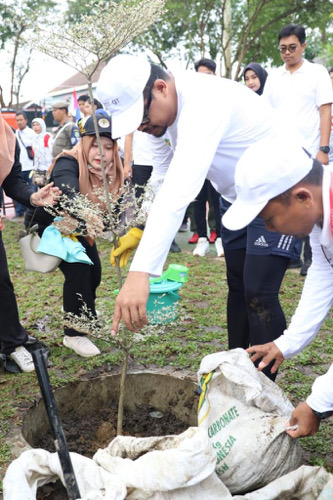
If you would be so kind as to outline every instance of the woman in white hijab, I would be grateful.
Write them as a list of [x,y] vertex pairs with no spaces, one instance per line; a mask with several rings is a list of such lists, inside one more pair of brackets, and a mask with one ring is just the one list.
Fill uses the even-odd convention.
[[52,139],[50,134],[46,130],[46,126],[44,121],[40,118],[36,118],[32,120],[32,127],[35,133],[32,144],[33,149],[34,153],[34,175],[33,182],[38,185],[44,184],[44,179],[46,172],[50,166],[53,160],[52,153]]

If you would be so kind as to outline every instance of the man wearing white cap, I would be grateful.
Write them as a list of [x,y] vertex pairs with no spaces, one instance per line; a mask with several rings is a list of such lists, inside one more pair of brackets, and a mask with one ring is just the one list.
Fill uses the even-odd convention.
[[[155,152],[153,166],[152,183],[159,177],[164,180],[151,208],[141,242],[135,255],[126,281],[117,299],[112,330],[116,333],[121,318],[132,332],[147,323],[146,305],[149,294],[149,276],[161,274],[172,241],[182,222],[186,208],[199,192],[206,178],[210,180],[216,189],[229,203],[235,199],[234,174],[236,163],[247,148],[256,141],[271,134],[275,126],[269,106],[253,92],[237,82],[217,77],[209,78],[203,74],[191,72],[168,73],[144,59],[128,55],[121,55],[112,59],[104,69],[97,86],[97,95],[112,116],[112,130],[115,137],[125,136],[136,129],[150,134]],[[141,235],[135,227],[120,240],[120,248],[115,251],[113,256],[119,256],[121,265],[132,249],[137,246]],[[248,346],[275,339],[285,327],[278,328],[274,336],[265,329],[265,338],[260,337],[255,327],[249,335],[249,326],[247,322],[245,346],[238,341],[232,347]],[[239,272],[242,281],[242,267]]]
[[[299,237],[310,236],[313,253],[313,262],[306,278],[300,302],[288,328],[278,339],[268,344],[253,346],[246,350],[252,355],[253,362],[261,359],[259,366],[260,370],[275,361],[271,372],[275,372],[284,359],[292,357],[303,350],[312,340],[319,330],[333,303],[333,166],[324,168],[317,160],[311,158],[300,144],[285,137],[279,140],[263,139],[248,149],[237,164],[235,176],[235,183],[237,194],[236,200],[223,218],[223,223],[229,230],[236,230],[246,226],[258,215],[263,218],[268,229],[287,233]],[[333,364],[327,373],[315,381],[310,396],[294,410],[289,425],[298,425],[298,429],[287,431],[293,438],[314,434],[318,429],[320,421],[333,413]],[[268,153],[273,149],[274,153],[267,162]]]

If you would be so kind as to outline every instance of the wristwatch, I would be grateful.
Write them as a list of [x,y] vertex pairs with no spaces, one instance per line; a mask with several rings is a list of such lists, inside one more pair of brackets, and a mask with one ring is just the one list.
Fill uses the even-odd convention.
[[321,420],[330,417],[333,413],[333,411],[320,412],[316,411],[315,410],[311,408],[316,417]]
[[325,153],[326,154],[328,154],[330,151],[330,147],[328,146],[321,146],[320,145],[319,150]]

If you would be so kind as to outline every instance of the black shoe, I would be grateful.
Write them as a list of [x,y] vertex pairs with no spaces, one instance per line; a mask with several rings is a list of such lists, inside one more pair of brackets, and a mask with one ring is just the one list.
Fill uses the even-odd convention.
[[301,268],[300,275],[302,276],[306,276],[309,268],[311,265],[312,261],[310,260],[305,260],[304,263]]
[[296,260],[291,258],[288,266],[288,270],[289,269],[301,268],[303,264],[303,263],[301,259]]
[[169,252],[176,253],[177,253],[181,252],[181,248],[179,246],[175,241],[174,239],[172,243],[173,244],[171,244]]

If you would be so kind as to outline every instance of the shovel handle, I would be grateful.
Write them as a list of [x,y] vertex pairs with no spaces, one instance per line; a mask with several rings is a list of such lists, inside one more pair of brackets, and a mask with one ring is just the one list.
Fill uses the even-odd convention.
[[36,348],[32,351],[32,355],[38,380],[48,417],[54,440],[55,447],[58,454],[63,473],[65,485],[69,500],[76,500],[81,498],[70,456],[67,443],[58,411],[50,383],[46,365],[42,350],[36,346]]

